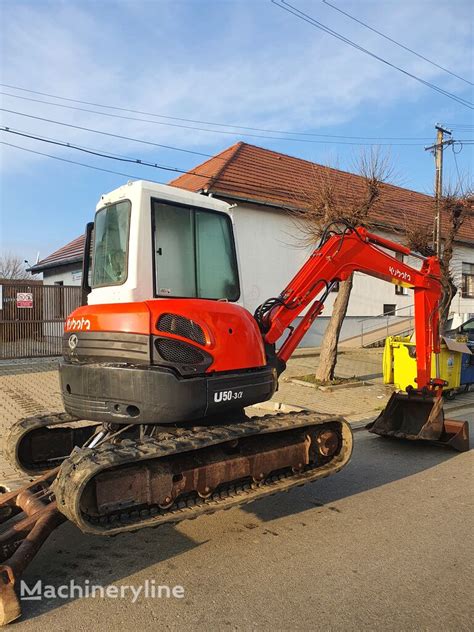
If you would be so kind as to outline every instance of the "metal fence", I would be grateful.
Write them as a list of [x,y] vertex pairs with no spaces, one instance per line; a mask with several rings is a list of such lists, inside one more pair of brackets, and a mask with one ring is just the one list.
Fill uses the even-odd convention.
[[76,286],[44,285],[39,282],[14,282],[0,281],[0,359],[10,359],[61,355],[61,344],[65,320],[69,313],[82,304],[82,289]]

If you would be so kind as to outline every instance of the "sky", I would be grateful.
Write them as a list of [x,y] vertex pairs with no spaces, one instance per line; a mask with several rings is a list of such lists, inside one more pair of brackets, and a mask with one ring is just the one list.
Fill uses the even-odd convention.
[[[457,140],[474,138],[473,110],[441,94],[284,11],[268,0],[145,0],[46,1],[0,0],[0,83],[15,87],[0,86],[0,127],[186,170],[205,160],[200,154],[214,155],[239,140],[316,162],[350,170],[367,146],[334,142],[388,143],[380,148],[389,156],[394,169],[393,183],[427,193],[433,192],[434,158],[424,147],[434,142],[436,123],[448,125]],[[0,142],[123,174],[106,173],[0,144],[0,254],[11,253],[34,263],[79,235],[92,218],[98,198],[134,177],[166,183],[175,176],[172,172],[112,160],[0,131]],[[474,82],[472,45],[473,17],[471,0],[330,0],[336,6],[456,74]],[[466,100],[474,101],[472,86],[390,42],[318,0],[291,0],[292,4],[334,30],[403,69]],[[456,145],[457,157],[449,147],[445,152],[445,182],[473,172],[473,145]],[[22,116],[18,113],[182,149],[167,149]],[[238,129],[234,126],[293,132],[294,136]],[[105,105],[149,113],[145,115],[100,107]],[[157,115],[208,122],[203,124],[166,119]],[[100,104],[93,106],[68,101],[63,98]],[[42,96],[25,90],[47,93],[55,97]]]

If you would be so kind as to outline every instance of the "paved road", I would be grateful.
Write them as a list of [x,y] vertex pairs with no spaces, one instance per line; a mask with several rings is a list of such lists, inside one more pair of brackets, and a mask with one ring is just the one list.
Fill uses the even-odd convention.
[[[179,525],[106,539],[84,536],[70,525],[64,525],[53,535],[24,576],[31,586],[39,577],[56,586],[70,581],[137,586],[150,579],[158,584],[184,585],[184,599],[138,599],[136,603],[115,599],[51,600],[24,604],[24,620],[14,626],[14,631],[145,630],[167,629],[200,630],[437,630],[456,631],[471,629],[473,614],[472,453],[459,454],[434,447],[397,443],[360,432],[356,436],[354,457],[348,467],[339,474],[309,486],[250,505],[246,510],[232,510]],[[474,428],[474,410],[467,415]]]

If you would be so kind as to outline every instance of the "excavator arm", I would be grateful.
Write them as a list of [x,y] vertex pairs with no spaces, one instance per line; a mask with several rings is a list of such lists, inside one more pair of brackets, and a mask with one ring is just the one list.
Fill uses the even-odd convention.
[[[417,389],[412,389],[407,393],[394,393],[383,412],[368,428],[376,434],[407,439],[422,439],[450,445],[459,450],[466,450],[468,446],[468,433],[467,422],[448,421],[444,419],[442,400],[443,381],[437,376],[433,378],[431,372],[431,355],[440,353],[439,306],[442,290],[440,263],[436,257],[422,257],[406,247],[371,233],[364,227],[353,227],[344,223],[343,232],[329,232],[330,225],[324,232],[321,243],[279,296],[268,300],[256,310],[255,316],[262,330],[265,342],[270,345],[275,344],[289,327],[290,332],[277,353],[277,357],[284,363],[289,359],[302,338],[324,307],[324,302],[335,283],[348,279],[353,272],[360,272],[414,290],[417,379]],[[422,261],[419,271],[394,257],[394,253],[414,256]],[[305,309],[308,309],[296,326],[291,325]]]
[[[357,271],[414,290],[415,314],[415,332],[417,344],[417,388],[442,386],[431,379],[431,354],[439,352],[439,312],[438,307],[442,291],[440,267],[437,257],[424,258],[412,252],[406,247],[373,234],[363,227],[353,228],[346,226],[343,232],[330,235],[314,252],[277,299],[257,316],[264,327],[264,338],[267,343],[275,343],[290,326],[290,333],[277,354],[285,363],[315,319],[323,310],[325,300],[333,284],[348,279],[352,273]],[[401,254],[414,256],[422,260],[421,269],[416,270],[382,248]],[[294,329],[292,323],[308,307],[308,311]]]

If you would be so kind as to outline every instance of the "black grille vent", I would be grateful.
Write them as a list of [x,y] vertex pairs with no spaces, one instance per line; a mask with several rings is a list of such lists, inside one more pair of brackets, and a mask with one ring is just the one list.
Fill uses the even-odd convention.
[[175,314],[165,313],[160,316],[157,327],[161,331],[177,335],[191,340],[204,346],[206,342],[204,332],[200,325],[184,317]]
[[186,344],[176,340],[161,339],[156,341],[157,349],[162,358],[168,362],[179,364],[201,364],[205,362],[206,358],[200,351]]

